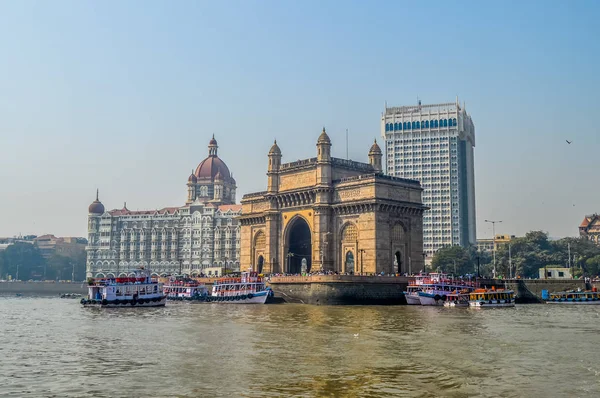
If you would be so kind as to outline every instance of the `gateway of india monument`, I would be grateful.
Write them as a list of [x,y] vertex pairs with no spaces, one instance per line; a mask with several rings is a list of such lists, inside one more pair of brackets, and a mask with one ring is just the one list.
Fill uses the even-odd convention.
[[268,154],[267,191],[244,195],[242,201],[240,263],[244,271],[249,269],[263,273],[284,273],[293,274],[335,271],[341,273],[363,274],[388,273],[415,273],[423,270],[423,213],[426,208],[422,203],[422,189],[418,181],[387,176],[382,173],[382,151],[375,141],[368,152],[369,164],[331,157],[331,140],[324,128],[316,143],[316,157],[282,164],[282,152],[275,141]]

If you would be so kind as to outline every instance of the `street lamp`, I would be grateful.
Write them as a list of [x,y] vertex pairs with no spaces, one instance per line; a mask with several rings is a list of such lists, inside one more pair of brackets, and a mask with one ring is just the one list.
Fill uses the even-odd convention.
[[494,280],[496,277],[496,251],[495,236],[496,238],[495,231],[495,225],[496,223],[500,223],[503,221],[495,220],[485,220],[485,222],[490,223],[492,224],[493,232],[493,276]]

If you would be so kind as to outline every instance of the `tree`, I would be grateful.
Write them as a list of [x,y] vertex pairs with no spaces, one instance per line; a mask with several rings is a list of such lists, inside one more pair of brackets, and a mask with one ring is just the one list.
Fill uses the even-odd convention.
[[460,246],[449,246],[440,249],[435,253],[432,259],[431,266],[435,271],[458,275],[475,274],[476,272],[476,263],[474,263],[472,255],[470,251]]
[[596,255],[596,256],[589,258],[585,261],[585,268],[586,274],[592,276],[596,276],[600,275],[600,255]]
[[7,247],[2,253],[2,276],[17,278],[17,270],[18,272],[18,279],[23,280],[34,279],[38,279],[42,276],[44,263],[44,259],[41,255],[39,249],[32,244],[28,243],[18,242]]

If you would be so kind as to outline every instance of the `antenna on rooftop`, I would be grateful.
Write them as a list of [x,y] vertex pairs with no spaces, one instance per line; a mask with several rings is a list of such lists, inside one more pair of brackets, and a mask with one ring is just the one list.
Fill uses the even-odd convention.
[[348,147],[348,129],[346,129],[346,159],[349,160]]

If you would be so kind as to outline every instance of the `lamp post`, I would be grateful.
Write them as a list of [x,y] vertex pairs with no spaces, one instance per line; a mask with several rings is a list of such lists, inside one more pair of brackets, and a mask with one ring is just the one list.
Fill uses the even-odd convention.
[[72,275],[71,282],[74,282],[75,280],[75,263],[73,262],[71,262],[72,268]]
[[493,277],[495,280],[496,276],[496,251],[495,236],[496,238],[495,231],[495,225],[496,223],[500,223],[503,221],[499,220],[485,220],[485,222],[490,223],[492,224],[493,232]]
[[[509,263],[509,278],[512,278],[512,266],[511,249],[511,245],[512,244],[508,243]],[[516,269],[515,271],[515,278],[516,276]]]

